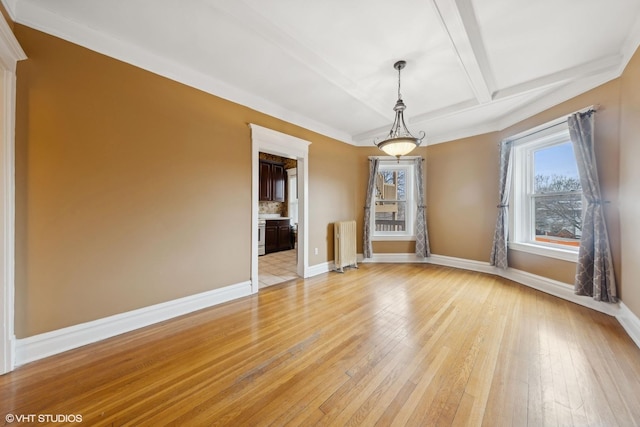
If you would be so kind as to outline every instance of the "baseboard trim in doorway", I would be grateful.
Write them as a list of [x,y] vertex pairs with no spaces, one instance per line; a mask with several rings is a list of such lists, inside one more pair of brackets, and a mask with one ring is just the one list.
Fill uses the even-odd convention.
[[251,295],[251,283],[248,281],[142,308],[80,324],[16,340],[15,344],[15,361],[18,366],[66,351],[170,319],[199,310],[246,296]]

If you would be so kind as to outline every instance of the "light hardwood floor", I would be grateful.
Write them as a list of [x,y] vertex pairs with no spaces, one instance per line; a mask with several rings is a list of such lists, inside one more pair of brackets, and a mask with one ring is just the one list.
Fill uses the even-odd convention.
[[429,265],[365,264],[344,274],[332,273],[272,286],[248,297],[26,365],[0,378],[1,414],[80,414],[85,425],[230,425],[234,426],[283,425],[367,425],[428,426],[432,425],[539,426],[550,425],[631,426],[640,424],[640,351],[613,318],[494,276]]

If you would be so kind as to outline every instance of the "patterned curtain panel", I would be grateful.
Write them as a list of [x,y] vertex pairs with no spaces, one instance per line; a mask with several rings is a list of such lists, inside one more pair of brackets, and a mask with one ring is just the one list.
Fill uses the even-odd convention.
[[363,253],[364,258],[371,258],[372,254],[371,229],[371,210],[373,198],[373,194],[375,183],[375,179],[378,172],[379,164],[379,159],[373,158],[375,159],[369,159],[369,177],[367,190],[365,203],[364,222],[364,230],[363,234],[364,238]]
[[416,247],[415,252],[418,257],[430,257],[430,251],[427,227],[426,222],[426,208],[424,198],[423,171],[422,164],[424,159],[420,158],[414,159],[415,165],[415,175],[417,195],[416,198],[417,205],[416,220]]
[[576,273],[575,293],[579,295],[587,295],[598,301],[617,302],[617,294],[610,246],[606,227],[596,164],[593,135],[594,127],[593,111],[574,114],[568,118],[569,130],[577,162],[579,175],[586,205],[583,210],[582,233],[579,250],[579,255]]
[[499,194],[498,216],[493,241],[493,245],[490,258],[490,265],[504,269],[508,268],[507,251],[509,222],[508,213],[508,204],[509,200],[511,183],[512,151],[512,143],[509,141],[502,141],[500,148]]

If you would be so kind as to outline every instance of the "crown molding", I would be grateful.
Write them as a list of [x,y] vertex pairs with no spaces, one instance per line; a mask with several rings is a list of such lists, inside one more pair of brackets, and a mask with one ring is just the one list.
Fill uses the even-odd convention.
[[621,75],[629,62],[640,46],[640,14],[636,19],[635,24],[624,43],[621,49],[622,60],[621,60],[618,71],[618,74]]
[[17,61],[26,59],[27,57],[5,19],[0,14],[0,60],[2,68],[15,73]]
[[11,19],[15,22],[16,20],[16,9],[18,1],[19,0],[1,0],[1,2],[5,8]]
[[128,42],[120,40],[68,19],[28,2],[20,3],[16,22],[46,33],[159,75],[268,115],[346,143],[352,144],[352,138],[348,133],[331,127],[298,113],[279,106],[265,99],[226,83],[180,63],[161,56]]

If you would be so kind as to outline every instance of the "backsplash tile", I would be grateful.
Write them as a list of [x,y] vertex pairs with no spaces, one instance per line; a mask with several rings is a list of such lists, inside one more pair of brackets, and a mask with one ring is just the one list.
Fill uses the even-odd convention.
[[265,201],[259,201],[259,214],[279,214],[282,216],[286,216],[286,204],[281,202]]

